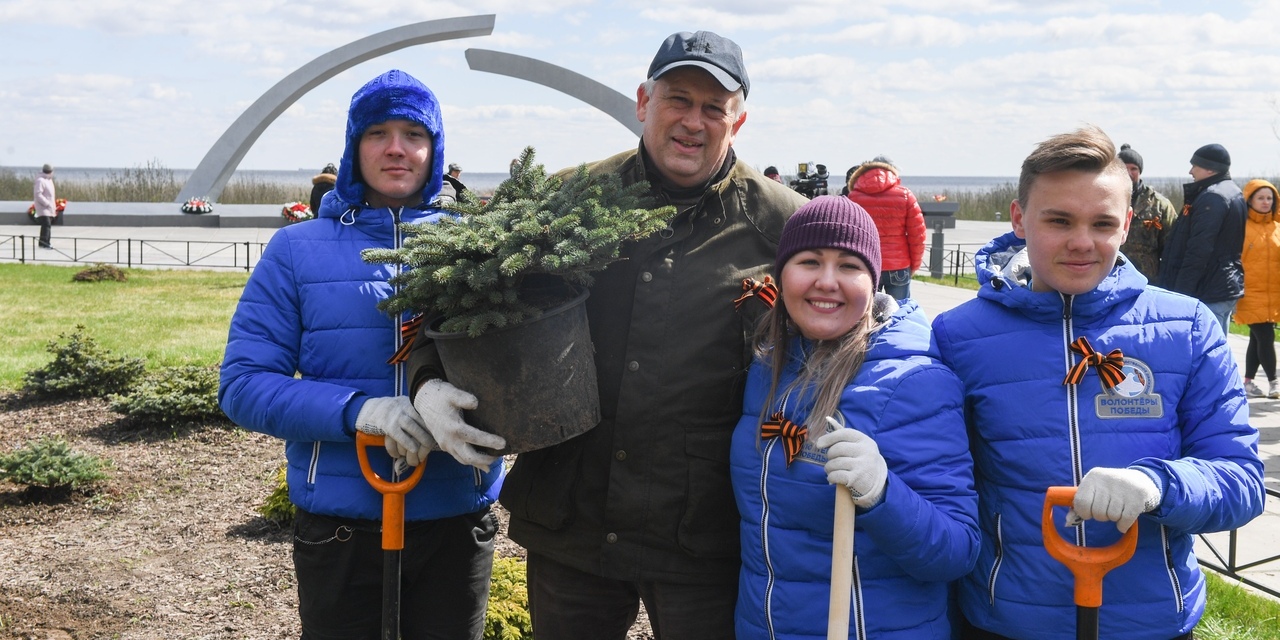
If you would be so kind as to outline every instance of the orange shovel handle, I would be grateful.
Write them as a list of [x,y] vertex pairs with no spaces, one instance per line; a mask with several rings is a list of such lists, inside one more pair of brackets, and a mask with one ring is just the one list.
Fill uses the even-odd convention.
[[1082,547],[1069,542],[1060,536],[1052,520],[1052,506],[1071,507],[1077,487],[1060,486],[1047,488],[1042,519],[1042,530],[1045,548],[1049,554],[1067,567],[1075,577],[1074,601],[1076,605],[1086,607],[1100,607],[1102,603],[1102,583],[1104,575],[1110,570],[1127,562],[1135,552],[1138,526],[1136,521],[1117,542],[1107,547]]
[[356,450],[362,472],[368,483],[383,495],[382,538],[382,549],[387,550],[402,550],[404,546],[404,496],[413,489],[421,478],[425,469],[425,463],[417,465],[407,478],[399,482],[388,482],[373,471],[369,463],[367,449],[372,446],[381,447],[385,446],[385,437],[372,435],[362,432],[356,432]]

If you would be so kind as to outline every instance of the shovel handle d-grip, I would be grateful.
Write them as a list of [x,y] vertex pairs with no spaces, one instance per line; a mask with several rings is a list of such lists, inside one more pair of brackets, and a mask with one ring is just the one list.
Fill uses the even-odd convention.
[[425,471],[425,463],[417,465],[407,478],[399,482],[388,482],[378,475],[369,464],[367,449],[372,446],[381,447],[385,446],[385,436],[356,432],[356,449],[359,462],[363,475],[370,485],[383,495],[382,546],[384,550],[402,550],[404,546],[404,496],[415,487]]
[[1132,556],[1136,548],[1138,526],[1136,521],[1116,543],[1105,547],[1082,547],[1069,542],[1062,538],[1052,520],[1052,506],[1071,507],[1077,488],[1062,486],[1047,488],[1042,519],[1042,530],[1045,548],[1049,554],[1067,567],[1075,576],[1074,603],[1083,607],[1100,607],[1102,603],[1102,584],[1104,575],[1110,570],[1127,562]]

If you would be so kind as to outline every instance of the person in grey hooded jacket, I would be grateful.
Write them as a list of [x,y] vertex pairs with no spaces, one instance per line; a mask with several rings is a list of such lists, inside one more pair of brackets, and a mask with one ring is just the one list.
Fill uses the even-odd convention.
[[392,70],[370,81],[353,96],[348,117],[345,148],[334,190],[324,194],[317,220],[277,230],[247,284],[231,324],[219,391],[220,407],[239,425],[284,439],[290,500],[297,506],[293,548],[303,638],[375,638],[380,634],[382,596],[381,495],[367,483],[358,465],[354,440],[357,431],[386,436],[386,452],[370,451],[370,464],[382,478],[398,479],[393,459],[426,466],[421,482],[406,496],[401,592],[402,638],[482,638],[496,523],[489,509],[501,486],[502,462],[490,457],[471,466],[435,449],[435,442],[409,400],[403,363],[388,362],[401,346],[401,319],[382,313],[376,305],[392,293],[392,266],[366,263],[360,256],[363,249],[399,247],[403,236],[398,223],[429,223],[443,214],[428,207],[441,188],[445,138],[438,101],[426,86],[402,71]]

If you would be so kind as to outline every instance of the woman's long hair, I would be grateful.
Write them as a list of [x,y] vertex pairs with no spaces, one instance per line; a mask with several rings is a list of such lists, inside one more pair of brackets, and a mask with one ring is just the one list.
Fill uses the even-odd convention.
[[[880,325],[873,314],[875,295],[868,297],[867,307],[861,319],[850,331],[836,339],[812,341],[813,350],[804,355],[804,364],[799,376],[783,393],[785,394],[813,387],[814,404],[806,419],[809,441],[814,441],[828,430],[825,417],[835,415],[844,391],[864,362],[871,336]],[[777,304],[762,319],[756,330],[754,353],[762,362],[769,363],[771,371],[771,385],[758,419],[762,423],[768,417],[779,393],[780,376],[790,358],[795,357],[790,352],[793,337],[798,334],[782,301],[781,282]]]

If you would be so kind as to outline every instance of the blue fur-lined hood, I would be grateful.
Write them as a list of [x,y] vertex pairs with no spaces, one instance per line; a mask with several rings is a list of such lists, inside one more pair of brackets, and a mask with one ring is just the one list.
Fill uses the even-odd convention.
[[429,88],[407,73],[393,69],[370,81],[354,94],[349,110],[346,131],[346,144],[339,168],[335,189],[337,196],[345,205],[342,209],[364,206],[366,185],[358,167],[360,137],[370,126],[395,119],[407,120],[423,125],[432,136],[433,144],[429,175],[422,192],[422,202],[413,208],[424,208],[436,197],[442,186],[444,155],[444,132],[439,102]]

